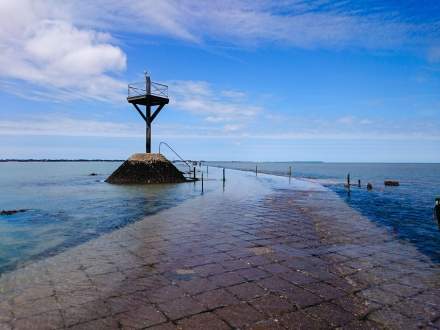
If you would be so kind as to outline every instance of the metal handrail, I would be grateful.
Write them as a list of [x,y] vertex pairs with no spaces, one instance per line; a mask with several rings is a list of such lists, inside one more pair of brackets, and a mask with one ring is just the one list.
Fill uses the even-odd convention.
[[128,85],[128,97],[132,97],[148,95],[156,95],[156,96],[168,98],[168,86],[160,83],[152,82],[150,84],[150,89],[148,92],[145,85],[145,82],[136,82]]
[[190,171],[191,171],[191,167],[176,151],[167,143],[162,141],[162,142],[159,143],[159,154],[161,154],[161,145],[163,144],[169,148],[178,158],[188,166],[189,170]]

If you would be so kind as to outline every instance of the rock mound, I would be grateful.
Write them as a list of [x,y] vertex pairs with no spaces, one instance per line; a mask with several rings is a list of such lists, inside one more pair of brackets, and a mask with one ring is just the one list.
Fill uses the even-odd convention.
[[400,185],[399,181],[395,180],[385,180],[384,183],[385,186],[398,186]]
[[114,172],[107,178],[106,182],[114,184],[142,184],[165,183],[178,183],[185,182],[186,180],[182,173],[169,161],[162,155],[157,153],[138,153],[133,155],[127,160]]

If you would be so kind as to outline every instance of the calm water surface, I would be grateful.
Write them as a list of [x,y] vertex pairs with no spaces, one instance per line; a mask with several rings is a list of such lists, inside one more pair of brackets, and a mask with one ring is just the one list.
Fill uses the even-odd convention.
[[[249,171],[255,171],[255,165],[259,171],[270,174],[287,176],[291,165],[294,177],[310,179],[321,183],[334,191],[351,206],[376,223],[387,228],[397,237],[408,241],[415,245],[421,252],[429,256],[433,261],[440,262],[440,233],[438,225],[433,216],[433,209],[435,197],[440,196],[440,164],[346,163],[265,162],[211,162],[212,165]],[[349,195],[344,187],[344,182],[348,172],[354,184],[360,178],[362,188],[353,187]],[[400,187],[385,187],[383,181],[387,179],[400,180]],[[368,192],[365,186],[369,182],[373,184],[374,189]]]
[[[113,230],[163,209],[171,207],[187,199],[201,194],[192,184],[177,184],[138,186],[134,185],[126,186],[108,184],[103,181],[122,163],[116,162],[30,162],[26,163],[16,162],[0,163],[0,210],[30,209],[26,212],[7,216],[0,216],[0,272],[14,268],[22,263],[36,258],[54,254],[104,233]],[[93,171],[98,176],[89,176]]]

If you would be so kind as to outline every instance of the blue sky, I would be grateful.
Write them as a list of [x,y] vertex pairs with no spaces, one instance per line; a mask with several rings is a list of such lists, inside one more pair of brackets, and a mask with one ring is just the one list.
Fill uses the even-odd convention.
[[144,151],[144,125],[136,111],[126,101],[127,82],[141,80],[144,71],[148,70],[154,80],[169,85],[170,103],[159,115],[153,125],[153,151],[161,140],[168,142],[187,158],[213,160],[285,161],[290,160],[417,162],[440,162],[440,3],[436,1],[303,1],[299,0],[271,1],[184,1],[99,0],[95,1],[4,0],[0,4],[0,158],[127,158],[131,153]]

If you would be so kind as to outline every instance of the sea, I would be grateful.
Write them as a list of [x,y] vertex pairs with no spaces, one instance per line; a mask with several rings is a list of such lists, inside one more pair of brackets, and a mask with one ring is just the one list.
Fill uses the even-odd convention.
[[[110,185],[104,181],[122,162],[0,162],[0,210],[26,209],[13,215],[0,215],[0,274],[17,268],[33,261],[53,255],[165,209],[174,207],[188,199],[207,194],[218,188],[220,180],[209,179],[206,166],[247,171],[270,174],[284,177],[289,181],[289,170],[292,178],[319,183],[338,194],[346,203],[380,226],[384,226],[399,239],[408,241],[435,262],[440,262],[440,233],[438,224],[433,215],[435,197],[440,196],[440,164],[337,163],[303,162],[208,162],[197,168],[198,177],[203,170],[205,177],[204,192],[200,191],[200,184],[128,185]],[[354,185],[361,179],[361,187],[351,186],[350,193],[344,185],[348,172]],[[385,187],[383,181],[387,179],[398,180],[401,184],[397,187]],[[366,190],[366,183],[372,183],[373,190]]]

